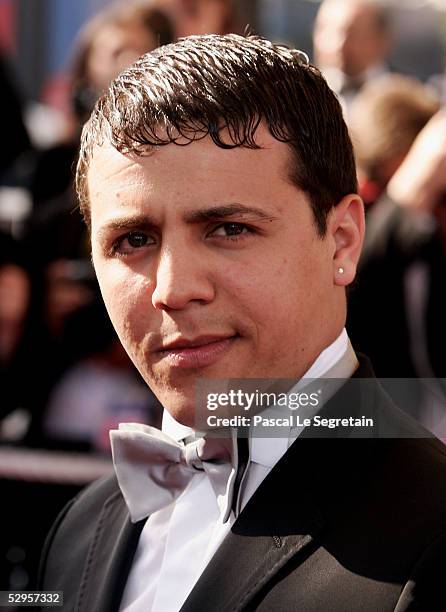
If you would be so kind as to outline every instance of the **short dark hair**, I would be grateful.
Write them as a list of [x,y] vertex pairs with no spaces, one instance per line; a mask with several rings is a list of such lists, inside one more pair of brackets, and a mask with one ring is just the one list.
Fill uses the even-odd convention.
[[114,80],[109,89],[98,101],[89,120],[83,129],[76,181],[82,211],[88,225],[90,221],[87,182],[87,173],[94,146],[108,142],[121,152],[144,155],[154,147],[171,143],[184,145],[209,135],[216,145],[225,149],[237,147],[258,148],[254,133],[262,120],[274,138],[289,145],[291,151],[290,180],[309,196],[319,236],[325,236],[327,214],[348,193],[357,193],[357,181],[353,150],[339,102],[318,70],[309,64],[308,59],[302,52],[271,42],[259,36],[223,35],[192,36],[144,55]]

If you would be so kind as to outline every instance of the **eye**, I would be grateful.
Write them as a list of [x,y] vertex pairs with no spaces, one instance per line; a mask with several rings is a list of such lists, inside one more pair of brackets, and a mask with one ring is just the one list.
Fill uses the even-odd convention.
[[154,240],[144,232],[137,231],[133,231],[118,238],[113,245],[113,253],[118,254],[130,254],[135,251],[154,244]]
[[140,248],[146,245],[148,241],[148,236],[145,234],[141,232],[131,232],[127,237],[127,241],[129,245],[133,248]]
[[253,230],[244,224],[235,222],[230,222],[219,225],[210,235],[215,236],[226,238],[237,238],[239,235],[253,233]]

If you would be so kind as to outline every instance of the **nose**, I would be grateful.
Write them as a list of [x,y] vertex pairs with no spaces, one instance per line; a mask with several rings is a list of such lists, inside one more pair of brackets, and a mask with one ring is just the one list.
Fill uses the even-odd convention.
[[170,247],[166,246],[161,250],[157,264],[156,275],[156,284],[152,294],[152,305],[159,310],[182,310],[191,303],[206,304],[212,302],[215,296],[215,289],[208,270],[206,261],[201,253],[194,253],[189,247],[177,245]]

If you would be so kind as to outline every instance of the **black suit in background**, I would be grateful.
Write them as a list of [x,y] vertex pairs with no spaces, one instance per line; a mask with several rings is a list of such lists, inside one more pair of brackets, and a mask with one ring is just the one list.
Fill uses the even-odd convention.
[[[446,328],[445,324],[446,296],[444,285],[446,274],[446,252],[440,232],[432,228],[418,215],[408,212],[388,198],[384,197],[372,207],[366,218],[366,238],[354,286],[349,289],[349,301],[347,327],[353,345],[371,358],[377,377],[446,377],[446,363],[444,359],[444,348],[446,344]],[[410,275],[417,267],[422,274],[416,285]],[[421,356],[421,344],[425,345],[426,357]]]
[[[328,430],[325,439],[312,439],[310,430],[305,430],[262,483],[249,501],[182,607],[182,612],[224,612],[235,611],[288,612],[295,609],[304,612],[432,612],[446,609],[444,582],[446,563],[446,448],[396,408],[376,382],[366,398],[345,398],[343,388],[323,409],[325,417],[346,403],[345,414],[376,414],[387,430],[404,435],[407,439],[336,439],[336,430]],[[64,510],[49,536],[42,560],[40,589],[64,590],[64,612],[114,612],[118,609],[144,520],[132,526],[124,501],[113,476],[92,485]],[[354,377],[366,378],[374,375],[366,359],[362,358]]]
[[[444,357],[446,342],[446,293],[444,289],[446,274],[446,244],[438,228],[431,226],[421,216],[406,210],[385,196],[371,208],[367,218],[366,238],[355,283],[349,290],[347,329],[353,345],[371,358],[377,376],[382,378],[386,389],[399,406],[442,439],[446,440],[446,425],[444,407],[446,403],[446,363]],[[404,385],[389,379],[406,378]]]
[[22,113],[21,102],[16,90],[4,57],[0,53],[0,84],[3,122],[2,129],[2,142],[0,148],[0,184],[9,184],[8,180],[4,183],[4,179],[8,179],[6,175],[20,155],[30,150],[31,146],[27,132],[24,123]]

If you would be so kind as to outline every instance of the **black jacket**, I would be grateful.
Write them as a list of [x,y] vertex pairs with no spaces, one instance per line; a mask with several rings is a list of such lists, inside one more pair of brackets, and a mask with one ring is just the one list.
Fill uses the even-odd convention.
[[[388,432],[393,430],[404,437],[381,439],[340,439],[336,430],[330,430],[325,439],[315,439],[306,429],[261,484],[236,521],[182,607],[182,612],[226,612],[235,611],[288,612],[295,609],[304,612],[379,612],[438,611],[446,609],[444,578],[446,570],[446,447],[396,409],[376,381],[365,399],[348,397],[348,411],[379,415]],[[42,559],[40,589],[64,590],[64,612],[114,612],[118,609],[144,520],[133,526],[114,476],[95,483],[79,495],[62,513],[49,536]],[[342,388],[323,409],[326,417],[346,401]],[[373,374],[367,361],[362,358],[355,377],[369,377]]]

